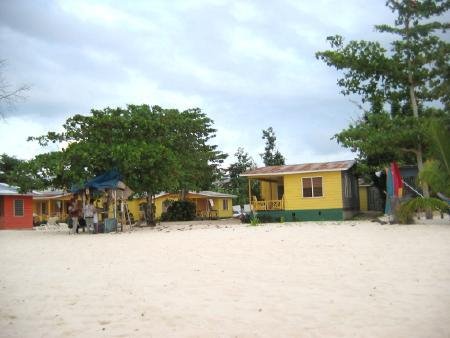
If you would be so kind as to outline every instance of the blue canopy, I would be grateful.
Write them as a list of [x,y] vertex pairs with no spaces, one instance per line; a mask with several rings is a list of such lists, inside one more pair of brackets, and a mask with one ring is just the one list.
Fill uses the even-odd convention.
[[101,175],[95,177],[89,180],[82,186],[74,186],[71,188],[71,192],[75,193],[87,188],[96,190],[103,189],[119,189],[117,188],[123,189],[124,185],[121,181],[121,174],[116,170],[114,169]]

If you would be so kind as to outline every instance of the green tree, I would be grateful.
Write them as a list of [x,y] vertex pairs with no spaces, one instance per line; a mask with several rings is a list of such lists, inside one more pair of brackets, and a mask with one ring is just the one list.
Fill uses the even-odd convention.
[[[241,147],[239,147],[234,155],[236,157],[236,161],[229,166],[228,170],[229,178],[229,182],[226,186],[226,192],[233,194],[238,196],[236,203],[242,206],[249,203],[248,188],[248,178],[239,176],[244,172],[256,168],[256,164],[248,153]],[[258,191],[257,181],[251,186],[252,191],[252,195],[257,195]]]
[[[422,1],[408,0],[389,0],[385,3],[397,16],[394,26],[384,25],[375,26],[380,33],[392,33],[399,39],[392,41],[389,52],[379,42],[367,41],[351,41],[345,45],[342,36],[328,37],[332,50],[315,53],[317,58],[343,72],[343,77],[337,81],[344,95],[356,94],[361,96],[363,104],[370,105],[360,119],[336,135],[336,140],[344,146],[358,152],[361,160],[367,165],[382,166],[395,159],[407,162],[414,156],[420,173],[423,169],[424,153],[427,149],[426,136],[426,119],[448,115],[449,102],[449,55],[450,45],[442,39],[440,34],[449,28],[449,23],[433,20],[449,10],[450,4],[449,0],[426,0]],[[424,195],[428,197],[429,193],[427,184],[422,184]],[[439,101],[444,109],[429,108]]]
[[16,170],[16,169],[19,165],[19,164],[24,161],[18,159],[15,157],[10,156],[6,154],[2,154],[1,156],[0,154],[0,182],[8,183],[9,185],[9,175]]
[[284,165],[286,160],[276,147],[275,140],[276,142],[276,137],[272,127],[270,127],[266,130],[262,131],[263,135],[262,137],[265,141],[265,150],[263,154],[260,154],[264,162],[265,166]]
[[[194,189],[203,188],[211,184],[219,165],[226,155],[217,150],[217,146],[208,144],[214,136],[213,121],[198,109],[190,109],[181,112],[174,109],[163,109],[157,106],[139,105],[128,105],[126,109],[118,108],[114,109],[92,110],[90,116],[76,115],[68,119],[63,126],[64,131],[60,133],[50,132],[46,135],[29,139],[38,141],[45,146],[50,142],[67,144],[67,147],[56,155],[50,154],[43,155],[50,159],[47,163],[42,159],[35,159],[36,165],[41,167],[41,172],[45,172],[55,186],[66,188],[115,168],[122,174],[126,183],[137,193],[147,197],[148,205],[152,206],[154,194],[163,191],[177,191],[181,189]],[[148,219],[153,220],[153,207],[148,207]]]
[[446,120],[432,120],[429,125],[429,131],[428,135],[430,139],[429,143],[431,144],[430,158],[425,162],[424,167],[420,175],[420,179],[427,182],[433,191],[437,193],[439,192],[445,194],[446,196],[450,196],[450,117]]
[[25,193],[34,190],[42,189],[45,185],[44,180],[37,174],[35,169],[30,161],[21,160],[3,153],[0,157],[0,182],[6,183],[10,185],[19,187],[20,192]]

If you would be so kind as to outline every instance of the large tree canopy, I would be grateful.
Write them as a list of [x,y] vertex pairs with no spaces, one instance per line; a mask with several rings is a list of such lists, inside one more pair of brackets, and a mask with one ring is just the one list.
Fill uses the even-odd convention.
[[[365,108],[361,118],[336,135],[337,142],[359,153],[360,160],[371,170],[384,165],[393,160],[411,162],[414,157],[420,172],[423,167],[423,156],[427,155],[429,139],[426,127],[430,118],[446,121],[449,113],[449,105],[450,44],[442,39],[442,34],[450,26],[448,22],[439,21],[450,8],[450,0],[389,0],[385,3],[397,16],[393,26],[385,25],[375,26],[380,33],[390,33],[397,37],[387,50],[381,43],[374,41],[351,41],[345,45],[343,37],[337,35],[328,38],[333,49],[316,53],[317,58],[340,71],[344,75],[337,81],[344,95],[360,95],[363,104],[370,107]],[[423,185],[424,195],[428,194],[427,186]]]
[[29,139],[38,141],[42,145],[46,145],[50,142],[66,145],[61,152],[51,153],[37,156],[32,162],[36,171],[41,173],[52,186],[69,189],[72,184],[77,184],[113,168],[119,170],[127,184],[136,192],[150,196],[161,191],[175,191],[183,189],[199,190],[208,188],[216,177],[218,166],[227,155],[217,150],[217,146],[210,144],[210,140],[215,136],[215,130],[212,126],[213,122],[199,109],[190,109],[181,112],[175,109],[163,109],[157,106],[139,105],[129,105],[124,109],[120,108],[97,110],[92,110],[90,115],[76,115],[68,119],[63,126],[64,131],[60,133],[50,132],[46,135]]

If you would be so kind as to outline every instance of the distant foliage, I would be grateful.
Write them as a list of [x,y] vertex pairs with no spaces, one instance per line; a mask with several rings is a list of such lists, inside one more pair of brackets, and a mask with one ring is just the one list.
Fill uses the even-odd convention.
[[[236,162],[232,163],[228,168],[229,182],[225,183],[223,187],[224,192],[236,195],[238,197],[234,202],[239,205],[249,204],[248,183],[248,177],[242,177],[239,175],[251,169],[255,169],[256,165],[251,156],[241,147],[239,147],[234,155],[236,158]],[[252,196],[259,196],[259,186],[257,181],[252,181],[251,188]]]
[[21,160],[3,153],[0,157],[0,182],[6,183],[10,185],[19,187],[19,191],[22,193],[26,193],[35,190],[43,189],[47,183],[44,178],[41,171],[40,171],[28,161]]
[[166,212],[162,212],[161,219],[163,221],[189,221],[194,219],[196,215],[196,208],[195,203],[185,200],[179,201],[173,201],[169,206]]
[[422,180],[428,183],[434,192],[440,192],[450,197],[450,115],[445,119],[439,120],[435,119],[431,121],[428,128],[429,132],[427,136],[430,139],[431,159],[424,163],[424,167],[419,177]]
[[266,167],[268,166],[285,165],[285,158],[276,147],[275,140],[276,142],[276,137],[272,127],[270,127],[266,130],[261,131],[263,134],[262,139],[266,140],[265,151],[263,154],[260,154]]

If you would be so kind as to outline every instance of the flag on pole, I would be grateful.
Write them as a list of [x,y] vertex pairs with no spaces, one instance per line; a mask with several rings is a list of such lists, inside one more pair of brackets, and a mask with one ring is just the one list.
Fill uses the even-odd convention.
[[402,197],[403,183],[403,182],[398,165],[395,161],[391,163],[391,167],[393,183],[393,196],[398,197]]
[[393,196],[394,190],[392,172],[391,168],[386,168],[386,197],[385,214],[390,216],[391,212],[391,197]]
[[392,203],[398,204],[398,197],[402,197],[403,187],[403,182],[397,162],[392,162],[390,166],[386,170],[386,199],[385,214],[390,215],[393,213],[392,207],[393,209]]

